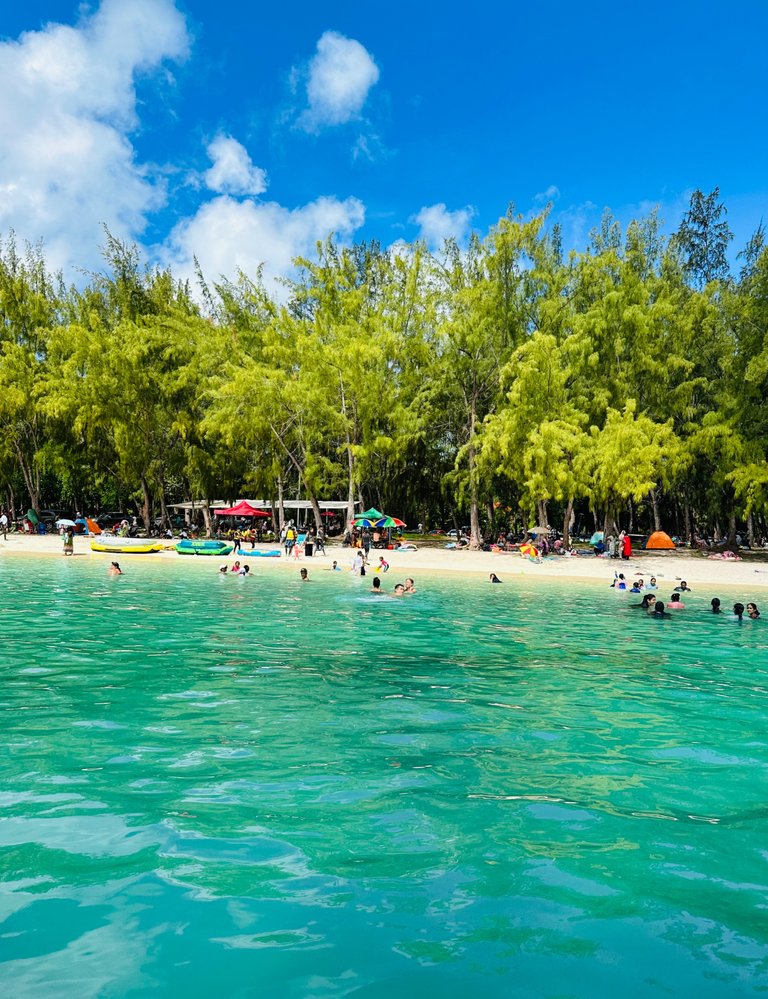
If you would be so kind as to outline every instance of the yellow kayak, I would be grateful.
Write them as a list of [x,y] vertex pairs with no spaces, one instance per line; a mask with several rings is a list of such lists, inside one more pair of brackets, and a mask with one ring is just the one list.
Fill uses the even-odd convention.
[[149,553],[161,551],[164,546],[161,540],[154,539],[130,538],[97,536],[91,539],[91,550],[98,552],[129,554]]

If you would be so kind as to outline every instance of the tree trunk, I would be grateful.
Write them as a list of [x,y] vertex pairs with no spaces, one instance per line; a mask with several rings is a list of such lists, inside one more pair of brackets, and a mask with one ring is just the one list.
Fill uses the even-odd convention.
[[736,542],[737,524],[735,511],[731,511],[729,518],[728,536],[725,546],[726,550],[730,550],[736,552],[738,547]]
[[206,535],[207,539],[212,537],[212,525],[209,500],[205,499],[202,504],[202,511]]
[[476,452],[474,442],[476,419],[476,403],[473,397],[470,417],[468,459],[468,465],[470,485],[470,548],[474,550],[480,549],[482,545],[479,522],[479,504],[476,462]]
[[692,524],[691,511],[689,504],[686,502],[684,505],[684,535],[689,546],[692,548],[694,547],[694,541]]
[[277,477],[278,503],[278,527],[275,534],[279,537],[285,525],[284,489],[284,487],[282,475]]
[[143,519],[146,532],[150,535],[152,528],[152,507],[151,496],[145,476],[142,473],[140,480],[143,498]]
[[635,524],[634,519],[634,506],[630,497],[628,501],[629,522],[628,533],[634,533]]
[[568,501],[565,510],[563,521],[563,549],[566,550],[570,547],[570,533],[571,523],[573,516],[574,499],[571,497]]
[[755,540],[754,521],[752,513],[751,511],[747,517],[747,534],[748,544],[751,550],[755,545]]
[[21,450],[17,447],[17,455],[19,463],[30,498],[30,506],[35,512],[39,512],[39,480],[33,467],[28,464]]
[[655,489],[651,489],[649,494],[652,505],[654,525],[654,531],[662,531],[660,511],[657,492]]

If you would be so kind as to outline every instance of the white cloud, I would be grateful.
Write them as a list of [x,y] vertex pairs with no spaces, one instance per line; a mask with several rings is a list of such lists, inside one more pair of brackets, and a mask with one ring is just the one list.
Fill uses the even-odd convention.
[[270,279],[291,273],[295,256],[312,256],[316,242],[335,232],[343,240],[363,224],[365,216],[364,205],[354,197],[342,201],[332,197],[322,197],[295,209],[290,209],[273,202],[258,203],[250,199],[239,201],[223,195],[203,205],[193,217],[178,224],[173,231],[164,252],[166,258],[180,278],[194,279],[193,257],[197,257],[206,280],[217,281],[223,275],[233,279],[238,269],[252,277],[263,263],[265,277]]
[[424,207],[410,220],[420,226],[419,237],[432,249],[440,249],[447,238],[454,238],[460,243],[467,238],[470,222],[474,215],[474,211],[470,206],[450,212],[444,203],[438,203],[433,205]]
[[543,203],[559,201],[561,194],[559,188],[555,185],[549,185],[544,191],[536,193],[534,196],[534,202]]
[[158,66],[164,59],[182,59],[188,52],[189,40],[184,19],[171,0],[103,0],[98,10],[75,27],[54,24],[0,44],[0,232],[13,228],[22,239],[45,241],[47,260],[57,268],[76,262],[87,267],[97,265],[102,223],[107,223],[117,236],[131,239],[143,231],[147,213],[164,203],[164,188],[137,159],[128,135],[137,123],[134,75]]
[[359,116],[371,88],[379,80],[379,70],[370,54],[361,43],[333,31],[326,31],[318,41],[316,53],[310,62],[306,92],[308,106],[299,119],[299,125],[308,132],[317,133],[324,127],[343,124]]
[[263,193],[267,187],[266,172],[262,169],[254,166],[246,149],[234,138],[220,134],[208,145],[207,151],[214,165],[204,174],[204,181],[210,189],[218,193],[237,195],[257,195]]

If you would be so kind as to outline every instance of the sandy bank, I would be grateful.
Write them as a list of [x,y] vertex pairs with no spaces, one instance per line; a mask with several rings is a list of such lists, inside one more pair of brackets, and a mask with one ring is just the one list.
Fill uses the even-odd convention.
[[[683,553],[639,553],[627,562],[589,557],[551,558],[537,564],[516,554],[461,551],[452,551],[441,548],[422,547],[414,552],[370,552],[371,568],[378,564],[379,555],[384,554],[391,567],[389,579],[425,572],[489,575],[493,571],[503,579],[525,576],[527,580],[540,579],[610,581],[615,571],[623,572],[628,579],[639,573],[647,579],[652,575],[656,576],[662,590],[667,582],[684,579],[693,587],[704,586],[716,593],[718,587],[737,588],[747,600],[753,593],[768,589],[768,563],[748,556],[738,562],[712,561],[697,554]],[[252,570],[289,571],[300,565],[321,569],[329,567],[335,558],[344,570],[351,564],[352,552],[348,549],[331,545],[326,556],[316,556],[310,559],[242,558],[243,563],[250,562]],[[12,534],[4,542],[0,537],[0,560],[5,557],[53,556],[62,558],[62,539],[57,536],[29,536]],[[180,567],[187,571],[210,570],[224,560],[213,557],[180,556],[172,550],[152,554],[117,556],[118,560],[128,565],[149,561]],[[108,554],[91,552],[89,538],[75,537],[75,555],[108,562],[112,559]],[[235,555],[226,560],[231,564]],[[273,546],[259,546],[265,550]]]

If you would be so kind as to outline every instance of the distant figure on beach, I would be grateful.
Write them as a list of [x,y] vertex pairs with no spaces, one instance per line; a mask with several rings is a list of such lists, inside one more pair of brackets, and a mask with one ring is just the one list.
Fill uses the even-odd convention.
[[743,618],[744,611],[745,609],[743,603],[738,602],[733,605],[733,612],[735,617],[737,621],[741,622]]
[[489,578],[491,583],[493,584],[497,584],[502,582],[498,576],[495,573],[491,572]]
[[0,531],[3,535],[3,539],[7,541],[7,533],[9,521],[8,520],[8,516],[4,510],[0,516]]
[[681,600],[679,591],[675,591],[670,595],[669,608],[671,610],[679,610],[685,608],[685,604]]
[[73,528],[69,527],[65,529],[63,552],[65,556],[72,556],[74,553],[74,532]]
[[652,610],[649,616],[655,618],[671,618],[672,615],[666,612],[664,602],[657,600],[654,605]]
[[760,612],[755,603],[747,603],[746,608],[747,614],[750,619],[755,620],[760,619]]
[[113,561],[110,566],[108,570],[108,574],[113,576],[117,576],[123,574],[118,562]]
[[719,598],[716,597],[711,599],[711,607],[712,613],[717,614],[721,613],[721,602]]
[[305,582],[310,581],[308,575],[308,571],[305,567],[300,570],[300,581]]
[[376,594],[382,594],[381,585],[381,581],[379,577],[374,577],[372,581],[371,593]]
[[409,577],[405,579],[405,586],[404,588],[405,592],[411,594],[416,592],[415,583],[413,578]]
[[624,533],[622,541],[622,560],[630,560],[632,553],[631,540],[629,534]]

